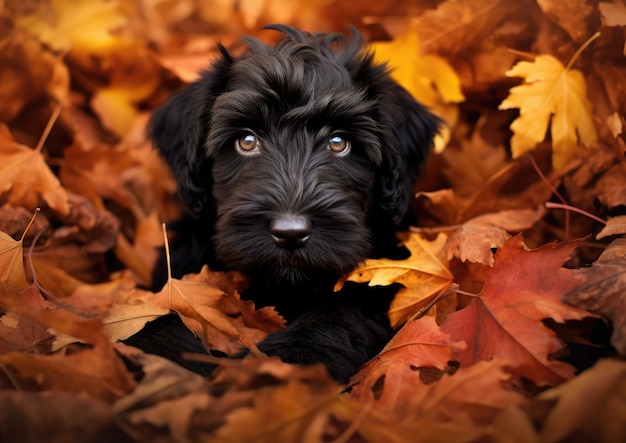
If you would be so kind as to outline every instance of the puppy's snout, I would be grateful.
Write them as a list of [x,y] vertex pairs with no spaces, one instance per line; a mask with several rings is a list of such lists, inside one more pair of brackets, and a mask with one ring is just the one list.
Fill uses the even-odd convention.
[[276,218],[272,222],[270,228],[271,235],[276,245],[288,249],[295,249],[304,246],[310,236],[312,229],[309,219],[303,216],[287,214]]

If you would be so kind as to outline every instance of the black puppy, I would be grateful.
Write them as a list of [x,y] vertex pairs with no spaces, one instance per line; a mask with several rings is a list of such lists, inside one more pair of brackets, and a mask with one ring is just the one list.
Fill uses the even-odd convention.
[[[237,59],[222,49],[220,58],[196,81],[174,95],[151,119],[151,137],[174,172],[183,200],[196,217],[173,247],[173,271],[176,276],[198,270],[204,262],[218,268],[239,270],[250,278],[251,286],[244,296],[255,301],[257,306],[272,305],[289,321],[287,329],[274,333],[257,345],[261,351],[295,364],[324,363],[333,377],[344,382],[389,340],[391,332],[385,313],[393,294],[387,289],[373,289],[354,284],[337,294],[332,288],[339,277],[354,269],[368,257],[384,255],[396,246],[395,231],[409,222],[407,214],[412,193],[412,183],[431,146],[440,122],[390,77],[385,66],[374,63],[355,29],[351,39],[341,34],[309,34],[284,26],[270,26],[286,35],[273,47],[252,38],[245,38],[246,51]],[[175,358],[176,350],[165,351],[163,343],[153,346],[131,341],[147,350]],[[161,329],[161,340],[171,333]]]

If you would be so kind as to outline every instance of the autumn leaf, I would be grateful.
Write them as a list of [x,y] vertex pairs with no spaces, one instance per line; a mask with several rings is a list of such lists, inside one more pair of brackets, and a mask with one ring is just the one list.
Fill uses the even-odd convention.
[[[435,54],[420,55],[419,37],[416,24],[412,21],[406,32],[390,42],[377,42],[370,45],[374,53],[375,60],[380,63],[387,63],[391,69],[391,76],[411,93],[415,98],[438,114],[450,124],[454,123],[457,115],[456,108],[445,105],[461,103],[465,98],[461,90],[460,81],[455,71],[446,60]],[[449,138],[448,128],[442,128],[435,142],[435,149],[439,152],[443,150]]]
[[467,349],[456,356],[463,366],[471,366],[479,361],[500,358],[510,363],[512,372],[539,385],[556,385],[573,377],[575,368],[568,364],[551,359],[550,356],[563,348],[563,344],[557,339],[556,334],[542,323],[543,319],[551,318],[559,323],[574,319],[580,319],[590,316],[588,312],[564,304],[561,300],[561,294],[578,285],[579,281],[574,272],[561,267],[576,246],[576,242],[547,245],[535,250],[527,251],[520,235],[512,238],[496,252],[494,266],[485,270],[485,280],[482,292],[467,307],[449,315],[441,326],[443,332],[450,335],[452,340],[467,342]]
[[403,260],[379,259],[370,259],[338,283],[335,289],[340,289],[344,281],[352,281],[360,283],[368,282],[369,286],[386,286],[397,282],[405,286],[396,295],[389,309],[389,315],[392,326],[396,327],[405,322],[429,301],[446,290],[452,282],[452,275],[440,257],[442,248],[446,240],[445,234],[441,234],[431,242],[423,239],[417,234],[411,233],[404,244],[411,254],[410,258]]
[[[180,314],[185,324],[198,336],[202,338],[204,344],[207,348],[233,354],[243,346],[253,346],[269,333],[284,328],[284,321],[273,308],[267,307],[255,310],[253,302],[241,300],[237,291],[227,293],[212,282],[213,276],[206,266],[198,275],[190,274],[181,280],[171,279],[159,293],[138,290],[116,296],[115,303],[122,305],[149,304],[162,309],[171,309]],[[138,331],[147,319],[138,320],[132,315],[126,320],[132,324],[121,325],[125,335],[132,331],[133,325]],[[154,309],[146,308],[152,314]],[[115,319],[107,318],[107,323]],[[226,289],[234,287],[226,285]]]
[[610,244],[600,257],[591,267],[583,268],[574,271],[575,276],[580,279],[580,283],[563,294],[563,300],[569,304],[601,315],[610,320],[613,327],[611,342],[620,355],[626,356],[626,311],[624,307],[626,303],[626,246],[622,238]]
[[485,265],[492,266],[494,261],[492,250],[501,247],[509,238],[511,233],[517,233],[530,228],[541,219],[545,212],[544,208],[541,206],[536,209],[507,210],[496,213],[481,215],[467,221],[450,235],[444,248],[448,261],[457,258],[463,262],[468,261]]
[[409,383],[407,378],[411,379],[415,377],[415,372],[423,368],[435,368],[443,371],[453,358],[453,354],[465,348],[465,343],[452,341],[449,336],[441,331],[432,317],[427,316],[406,323],[378,355],[363,367],[351,381],[351,398],[365,402],[373,392],[377,406],[381,411],[391,414],[396,408],[398,403],[402,403],[406,398],[404,392]]
[[525,84],[511,88],[509,96],[499,104],[499,109],[519,108],[520,116],[509,126],[514,133],[511,139],[511,147],[514,158],[518,158],[532,149],[545,138],[548,125],[550,125],[553,150],[553,165],[558,170],[563,170],[574,158],[584,155],[579,146],[593,147],[598,140],[592,115],[592,106],[588,99],[585,78],[582,72],[571,68],[572,60],[567,67],[551,55],[539,55],[532,62],[524,61],[518,63],[505,74],[510,77],[523,77]]
[[[0,303],[8,307],[20,317],[30,319],[38,325],[60,332],[90,344],[92,346],[76,348],[73,352],[45,355],[11,352],[0,356],[0,364],[11,372],[9,379],[18,386],[33,386],[40,390],[64,390],[78,392],[87,392],[94,397],[110,401],[128,394],[134,387],[134,382],[122,361],[116,354],[103,331],[103,327],[99,320],[91,318],[83,318],[66,308],[60,308],[44,301],[40,293],[34,286],[31,286],[20,294],[7,294],[0,291]],[[0,386],[7,388],[6,381],[0,378]]]
[[0,291],[11,293],[18,293],[29,285],[26,279],[23,262],[23,239],[17,241],[5,233],[0,231]]
[[562,28],[571,36],[574,41],[581,43],[589,36],[589,26],[586,19],[593,11],[592,5],[588,4],[586,0],[570,0],[566,2],[557,0],[538,0],[537,3],[545,14],[553,20],[556,24]]
[[68,196],[66,191],[61,185],[59,181],[49,168],[39,150],[29,148],[14,141],[8,128],[4,125],[0,125],[0,166],[0,198],[14,206],[23,206],[32,211],[39,207],[41,198],[52,208],[62,214],[69,214]]
[[[511,406],[494,421],[494,441],[503,443],[510,440],[512,434],[519,436],[526,434],[526,439],[517,441],[558,442],[567,441],[584,443],[592,441],[605,442],[617,442],[626,440],[626,410],[623,406],[626,401],[626,363],[618,360],[603,359],[574,379],[540,394],[527,406]],[[524,434],[518,431],[524,429]]]
[[67,51],[71,49],[78,49],[96,51],[109,48],[115,45],[120,41],[120,37],[113,32],[128,23],[128,17],[123,14],[120,2],[100,0],[85,2],[78,0],[52,0],[48,3],[41,2],[38,12],[16,19],[19,26],[31,32],[41,40],[57,50]]

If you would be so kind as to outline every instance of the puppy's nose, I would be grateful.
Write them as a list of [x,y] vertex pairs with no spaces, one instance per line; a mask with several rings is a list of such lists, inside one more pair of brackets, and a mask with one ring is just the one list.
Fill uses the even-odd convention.
[[274,241],[277,246],[289,249],[293,249],[301,247],[307,242],[311,233],[311,224],[307,217],[289,214],[278,217],[272,221],[270,228],[271,235]]

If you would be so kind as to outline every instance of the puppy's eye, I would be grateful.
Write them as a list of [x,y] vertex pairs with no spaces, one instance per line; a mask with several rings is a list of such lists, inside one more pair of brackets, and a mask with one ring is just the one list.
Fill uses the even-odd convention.
[[244,155],[252,155],[260,153],[259,148],[259,143],[258,139],[255,134],[251,132],[247,132],[240,136],[236,141],[236,147],[239,152]]
[[333,135],[329,140],[327,145],[328,149],[337,154],[342,156],[348,154],[350,150],[350,142],[345,138],[339,135]]

